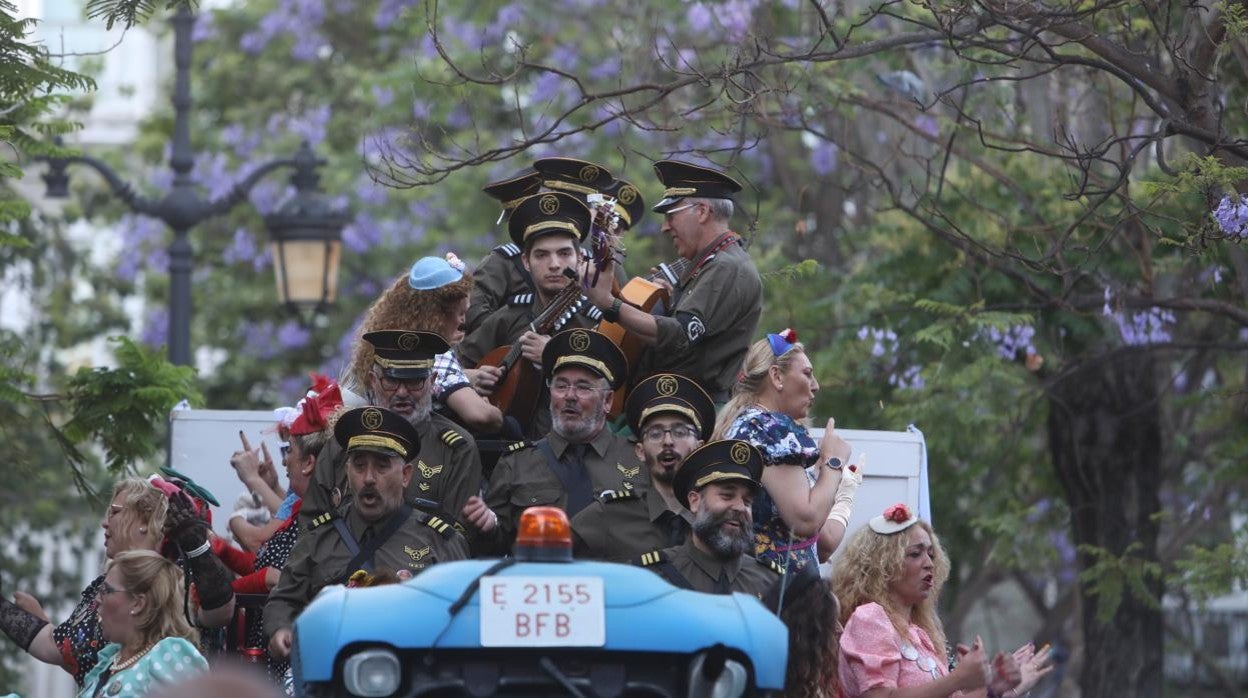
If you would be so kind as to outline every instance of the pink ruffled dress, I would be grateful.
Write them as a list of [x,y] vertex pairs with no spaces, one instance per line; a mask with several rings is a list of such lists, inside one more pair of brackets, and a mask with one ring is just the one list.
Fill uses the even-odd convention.
[[[894,689],[923,685],[948,674],[946,659],[938,656],[936,648],[925,631],[916,625],[909,625],[908,636],[904,641],[894,628],[884,608],[879,603],[867,603],[856,608],[845,627],[840,642],[839,674],[842,690],[846,698],[856,698],[871,690],[879,688]],[[951,696],[962,696],[963,692],[956,692]]]

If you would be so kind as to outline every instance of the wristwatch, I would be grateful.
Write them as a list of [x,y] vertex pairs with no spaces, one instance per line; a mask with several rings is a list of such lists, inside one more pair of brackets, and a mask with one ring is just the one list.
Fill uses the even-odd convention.
[[622,307],[622,300],[616,296],[608,309],[602,311],[603,318],[609,322],[617,323],[620,318],[620,311]]
[[843,462],[838,457],[832,456],[825,461],[825,465],[829,468],[833,470],[840,471],[843,466]]

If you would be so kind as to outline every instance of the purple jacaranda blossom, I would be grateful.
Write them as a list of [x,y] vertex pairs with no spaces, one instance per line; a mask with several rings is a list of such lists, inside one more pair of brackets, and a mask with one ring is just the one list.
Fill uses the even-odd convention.
[[1223,269],[1221,265],[1214,264],[1204,268],[1198,274],[1198,281],[1203,285],[1209,285],[1211,286],[1221,284],[1223,277],[1222,273]]
[[356,199],[360,202],[369,205],[379,206],[385,203],[388,198],[388,189],[377,183],[366,173],[362,173],[356,178],[355,187]]
[[1024,355],[1036,354],[1036,350],[1032,343],[1035,333],[1034,327],[1027,325],[1014,325],[1005,330],[1001,330],[995,327],[990,327],[981,331],[980,336],[995,345],[997,353],[1002,359],[1015,360],[1021,350]]
[[306,110],[301,114],[288,120],[287,128],[314,147],[325,139],[326,132],[332,113],[331,105],[325,104]]
[[899,346],[897,334],[892,330],[885,328],[877,328],[863,325],[857,333],[857,338],[862,341],[872,340],[871,356],[878,358],[894,354]]
[[373,217],[366,213],[359,213],[355,219],[343,229],[342,236],[343,245],[351,252],[361,254],[371,249],[381,242],[383,233],[381,229]]
[[257,248],[253,236],[246,228],[240,227],[235,230],[230,244],[222,251],[222,259],[228,264],[252,263],[257,255]]
[[207,11],[197,15],[192,30],[192,42],[197,43],[211,40],[215,38],[217,34],[215,21],[216,17],[215,12]]
[[291,54],[294,59],[303,62],[310,62],[317,59],[320,54],[321,49],[328,44],[328,40],[319,32],[310,32],[294,38],[291,49]]
[[408,8],[418,4],[418,0],[381,0],[375,13],[373,19],[374,26],[378,29],[387,29],[394,25],[394,23],[400,19]]
[[590,67],[588,74],[591,80],[599,81],[603,81],[617,78],[620,74],[621,64],[618,56],[613,55],[607,57],[603,60],[595,65]]
[[395,95],[394,90],[380,85],[374,85],[371,89],[374,101],[378,107],[383,108],[390,106],[393,103]]
[[1112,317],[1119,331],[1122,340],[1126,345],[1137,346],[1169,342],[1172,338],[1169,329],[1176,321],[1174,313],[1168,310],[1157,308],[1152,308],[1144,311],[1128,313],[1114,313]]
[[365,277],[358,280],[354,287],[354,291],[355,295],[365,298],[370,298],[379,294],[380,290],[378,282],[374,279]]
[[163,305],[149,307],[144,318],[140,341],[147,346],[155,348],[167,344],[169,328],[169,316],[167,308]]
[[239,46],[242,51],[250,55],[257,55],[263,52],[271,38],[260,30],[244,33],[239,40]]
[[917,391],[922,389],[925,385],[925,381],[920,372],[920,367],[916,365],[912,365],[897,373],[890,375],[888,379],[889,384],[901,390],[912,390]]
[[266,215],[275,210],[279,204],[294,193],[294,187],[274,177],[269,177],[263,179],[254,186],[249,193],[249,199],[259,213]]
[[311,331],[292,320],[289,320],[281,325],[277,330],[276,335],[276,339],[279,346],[284,350],[294,350],[306,347],[311,339]]
[[483,29],[482,40],[488,44],[496,44],[502,41],[511,30],[526,27],[526,15],[522,2],[512,2],[500,8],[493,19]]
[[1233,197],[1228,195],[1223,197],[1218,207],[1214,210],[1213,215],[1223,233],[1230,238],[1240,240],[1248,240],[1248,202],[1238,195]]
[[694,2],[689,5],[686,11],[686,20],[691,32],[701,35],[708,34],[715,30],[715,21],[713,13],[704,2]]
[[810,156],[810,163],[815,173],[820,176],[826,176],[837,170],[839,149],[835,143],[822,139],[812,150]]
[[426,102],[416,98],[412,103],[411,110],[412,118],[418,122],[423,122],[428,120],[432,111],[430,105]]
[[471,113],[466,104],[460,103],[451,109],[446,118],[446,124],[453,129],[467,129],[473,125]]
[[939,134],[939,123],[936,117],[932,115],[919,113],[914,118],[914,125],[921,131],[929,136],[934,137]]
[[287,405],[291,405],[295,404],[306,395],[308,384],[306,377],[294,376],[289,376],[281,380],[278,386],[279,400],[279,404]]
[[728,0],[719,6],[718,19],[729,41],[738,42],[744,39],[748,34],[752,25],[754,8],[757,3],[756,0]]
[[[127,282],[133,282],[137,277],[140,270],[144,268],[144,253],[154,249],[163,249],[166,233],[165,223],[157,219],[135,214],[126,214],[117,222],[117,229],[121,236],[122,246],[115,273],[121,279]],[[158,271],[167,268],[163,266],[151,268]]]
[[261,140],[260,134],[251,131],[241,124],[230,124],[221,130],[221,141],[230,148],[238,158],[247,158],[259,147]]
[[266,360],[277,356],[280,350],[277,341],[277,330],[273,322],[267,320],[255,322],[242,320],[235,330],[235,337],[239,352],[245,355]]
[[1056,553],[1060,564],[1058,577],[1063,584],[1070,584],[1074,582],[1076,577],[1076,549],[1070,539],[1068,532],[1064,529],[1051,528],[1047,536],[1051,546]]

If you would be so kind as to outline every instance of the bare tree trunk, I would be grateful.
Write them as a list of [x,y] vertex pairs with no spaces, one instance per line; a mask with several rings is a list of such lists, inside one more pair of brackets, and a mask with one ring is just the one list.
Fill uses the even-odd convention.
[[[1078,363],[1056,377],[1049,390],[1050,410],[1048,428],[1054,466],[1072,511],[1075,544],[1096,546],[1120,557],[1132,542],[1143,545],[1138,555],[1151,562],[1157,560],[1158,526],[1152,517],[1159,509],[1159,498],[1162,433],[1155,366],[1147,350],[1125,349]],[[1162,614],[1126,589],[1116,610],[1107,622],[1097,619],[1105,600],[1088,594],[1085,586],[1082,613],[1085,653],[1080,682],[1083,697],[1130,696],[1137,698],[1160,698],[1162,691]],[[1160,581],[1150,581],[1148,591],[1159,600],[1162,593]],[[1081,550],[1079,566],[1084,570],[1096,560]]]

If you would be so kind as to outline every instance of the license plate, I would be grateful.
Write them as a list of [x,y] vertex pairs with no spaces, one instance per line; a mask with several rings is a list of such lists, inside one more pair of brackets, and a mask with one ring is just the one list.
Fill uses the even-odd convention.
[[480,631],[481,645],[487,647],[599,647],[605,645],[605,598],[603,580],[597,577],[536,577],[486,576],[480,582]]

